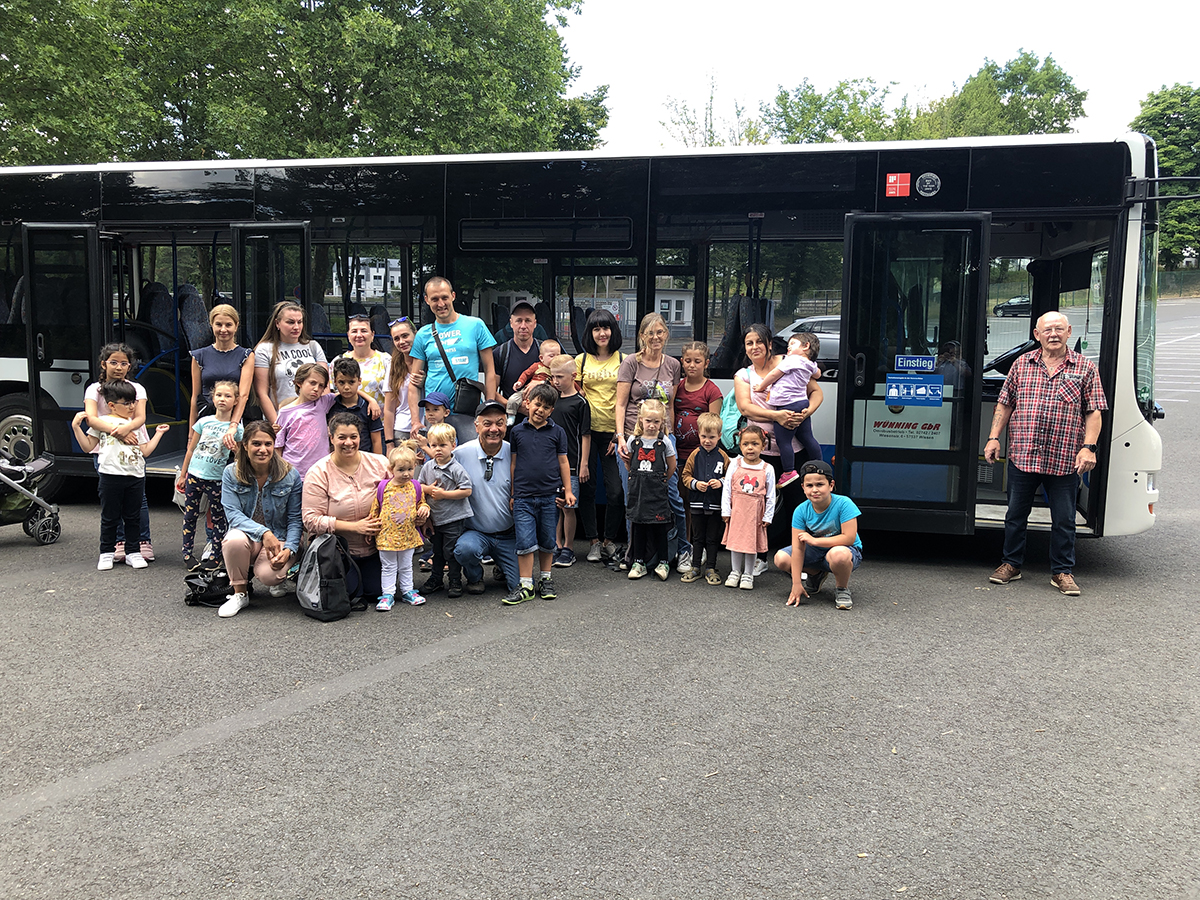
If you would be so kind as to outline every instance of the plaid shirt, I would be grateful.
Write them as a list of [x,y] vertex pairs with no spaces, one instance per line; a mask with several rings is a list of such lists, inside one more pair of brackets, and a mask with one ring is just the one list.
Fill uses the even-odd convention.
[[1039,348],[1020,357],[1010,370],[997,401],[1014,409],[1008,427],[1008,457],[1021,471],[1051,475],[1067,475],[1074,472],[1075,460],[1084,438],[1084,418],[1087,413],[1108,408],[1096,366],[1081,354],[1068,350],[1066,359],[1054,374],[1050,375],[1042,361],[1043,350]]

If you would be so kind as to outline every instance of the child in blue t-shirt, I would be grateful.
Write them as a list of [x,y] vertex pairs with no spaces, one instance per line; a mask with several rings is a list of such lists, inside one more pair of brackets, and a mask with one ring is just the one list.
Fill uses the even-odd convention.
[[[852,609],[852,597],[848,586],[851,573],[859,567],[862,559],[862,544],[858,534],[859,509],[849,498],[833,493],[834,484],[831,466],[822,460],[813,460],[803,464],[800,471],[806,501],[796,508],[792,520],[792,545],[776,553],[775,562],[780,569],[792,574],[792,586],[787,605],[798,605],[811,594],[818,593],[827,574],[833,572],[836,587],[835,604],[838,609]],[[801,546],[804,554],[800,563]]]
[[[231,455],[223,440],[229,431],[232,413],[239,399],[239,385],[230,381],[217,381],[209,395],[216,414],[202,417],[195,422],[176,488],[185,495],[182,547],[185,570],[194,571],[202,566],[194,554],[196,526],[201,514],[201,498],[207,496],[212,520],[212,562],[218,565],[223,564],[222,541],[228,527],[221,500],[222,476]],[[242,441],[243,429],[239,422],[234,437],[234,441]]]

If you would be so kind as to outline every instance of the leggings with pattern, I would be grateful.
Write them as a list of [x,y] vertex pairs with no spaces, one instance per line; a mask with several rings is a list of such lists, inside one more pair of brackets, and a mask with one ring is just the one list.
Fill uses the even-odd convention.
[[222,482],[218,481],[207,481],[188,474],[185,483],[185,492],[184,519],[182,535],[182,548],[184,556],[194,555],[196,527],[201,515],[200,510],[201,497],[207,496],[213,525],[213,558],[219,562],[223,559],[222,542],[228,527],[221,501]]

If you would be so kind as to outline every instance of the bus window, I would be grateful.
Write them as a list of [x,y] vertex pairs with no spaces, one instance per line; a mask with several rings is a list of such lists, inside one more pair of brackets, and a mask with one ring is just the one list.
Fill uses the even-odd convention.
[[[776,335],[785,337],[797,329],[802,322],[817,316],[838,316],[841,312],[843,247],[841,243],[813,241],[763,241],[758,261],[759,273],[758,294],[766,310],[754,310],[747,300],[751,290],[747,282],[747,242],[714,244],[710,246],[708,272],[708,333],[705,337],[714,352],[713,372],[725,375],[742,363],[741,339],[747,327],[757,321],[766,321]],[[827,358],[826,347],[823,343],[821,359]],[[828,342],[829,350],[836,349],[836,342]]]
[[522,300],[533,305],[537,314],[540,330],[535,332],[535,338],[541,339],[549,336],[553,329],[549,305],[543,302],[544,289],[543,284],[545,264],[536,262],[533,257],[456,257],[454,264],[453,283],[459,309],[482,319],[500,343],[511,338],[511,332],[507,332],[512,305]]
[[[558,339],[564,343],[565,352],[573,352],[570,314],[577,319],[578,338],[582,342],[587,315],[594,309],[606,309],[615,317],[621,329],[623,353],[635,352],[637,323],[637,275],[624,273],[612,273],[600,275],[560,275],[556,278],[557,330]],[[572,308],[580,312],[569,313]]]

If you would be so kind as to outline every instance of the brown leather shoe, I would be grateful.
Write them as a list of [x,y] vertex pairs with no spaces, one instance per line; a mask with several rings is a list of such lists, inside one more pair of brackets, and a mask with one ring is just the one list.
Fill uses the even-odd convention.
[[1003,585],[1013,581],[1020,580],[1022,577],[1021,570],[1007,563],[1002,563],[991,575],[989,578],[990,583]]
[[1069,596],[1078,596],[1082,593],[1073,578],[1071,573],[1057,573],[1052,575],[1051,583],[1059,589],[1062,594]]

